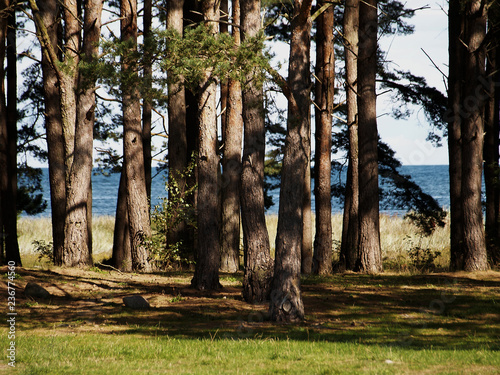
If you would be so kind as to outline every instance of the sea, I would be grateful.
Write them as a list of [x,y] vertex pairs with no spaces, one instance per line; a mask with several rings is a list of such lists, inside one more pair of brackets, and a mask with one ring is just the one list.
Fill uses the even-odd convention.
[[[448,165],[420,165],[416,166],[402,166],[399,171],[403,174],[410,175],[413,180],[421,187],[424,192],[435,198],[441,207],[445,208],[449,208],[449,182]],[[116,174],[104,175],[95,170],[92,178],[93,194],[93,216],[114,216],[116,212],[117,199],[120,175]],[[161,203],[163,198],[167,197],[167,192],[165,188],[166,176],[163,172],[157,174],[153,169],[153,175],[151,199],[153,207]],[[43,197],[48,202],[48,208],[36,217],[47,217],[51,215],[49,181],[47,168],[42,168],[43,175],[42,179]],[[381,212],[390,215],[401,215],[406,213],[391,204],[390,200],[381,205]],[[279,206],[279,189],[275,189],[269,192],[273,200],[274,205],[267,209],[266,214],[277,214]],[[343,211],[343,203],[340,199],[332,198],[332,211],[336,213]],[[337,182],[338,178],[345,179],[345,172],[339,177],[332,176],[332,183]],[[314,194],[312,194],[312,208],[314,211]],[[314,191],[314,184],[311,189]]]

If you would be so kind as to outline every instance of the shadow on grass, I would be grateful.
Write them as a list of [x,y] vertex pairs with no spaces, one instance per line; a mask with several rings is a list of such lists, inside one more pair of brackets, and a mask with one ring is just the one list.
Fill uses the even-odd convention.
[[[241,298],[241,274],[221,276],[225,288],[214,293],[201,292],[190,287],[191,273],[160,273],[148,275],[121,274],[114,272],[94,272],[57,269],[53,271],[19,269],[17,304],[21,329],[46,332],[87,332],[107,334],[135,334],[197,339],[202,338],[239,340],[268,338],[316,341],[348,342],[369,345],[385,345],[408,346],[416,349],[435,348],[463,350],[481,348],[500,350],[500,273],[490,273],[480,278],[466,274],[394,275],[379,275],[375,276],[348,274],[325,277],[311,276],[303,278],[303,297],[307,318],[302,324],[275,324],[267,320],[267,304],[247,304]],[[24,297],[21,288],[29,281],[35,281],[48,289],[53,295],[52,299],[35,301]],[[122,297],[133,294],[141,294],[154,306],[147,310],[133,310],[123,306]],[[1,292],[6,293],[5,278]]]

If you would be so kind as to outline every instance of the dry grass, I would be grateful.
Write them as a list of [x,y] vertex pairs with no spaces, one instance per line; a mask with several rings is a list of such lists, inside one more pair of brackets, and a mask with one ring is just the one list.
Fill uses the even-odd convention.
[[[412,270],[409,254],[410,249],[417,247],[440,252],[441,256],[436,259],[435,264],[440,268],[447,268],[449,256],[449,224],[444,228],[437,228],[434,234],[429,237],[424,237],[418,234],[416,227],[406,220],[396,216],[381,215],[381,244],[385,267],[392,270],[405,272]],[[34,250],[33,240],[50,242],[52,239],[50,218],[23,218],[18,220],[19,244],[23,258],[33,256]],[[95,261],[111,257],[114,225],[114,216],[98,216],[93,219],[93,252]],[[334,247],[334,259],[338,258],[340,247],[342,224],[342,214],[334,214],[332,220]],[[272,254],[274,257],[274,250],[278,219],[277,215],[268,215],[266,219],[268,228]],[[313,236],[315,230],[313,224]]]
[[[380,216],[381,240],[382,255],[384,260],[384,266],[392,270],[405,272],[412,271],[411,259],[409,257],[409,251],[417,246],[423,249],[429,249],[433,252],[441,252],[440,256],[436,258],[435,265],[439,268],[447,268],[449,261],[449,227],[448,223],[444,228],[437,228],[431,236],[427,237],[420,235],[417,228],[407,220],[397,216],[383,215]],[[338,254],[340,250],[341,237],[342,233],[342,221],[343,219],[341,214],[335,214],[332,218],[332,226],[334,254],[334,259],[338,259]],[[278,217],[274,214],[267,217],[267,224],[271,247],[271,252],[274,256]],[[315,220],[313,215],[313,238],[315,233],[314,220]]]
[[[35,249],[34,241],[42,241],[46,243],[52,242],[52,226],[50,218],[31,218],[23,217],[18,220],[18,239],[20,248],[20,252],[23,258],[23,262],[26,263],[25,258],[30,263],[36,262]],[[93,232],[93,250],[94,260],[98,261],[111,256],[113,243],[114,217],[110,216],[95,216],[92,224]]]

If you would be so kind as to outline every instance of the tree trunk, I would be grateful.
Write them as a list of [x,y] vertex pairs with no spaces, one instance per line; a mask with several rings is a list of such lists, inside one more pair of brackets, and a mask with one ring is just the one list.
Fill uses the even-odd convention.
[[499,18],[499,8],[498,3],[494,8],[490,8],[489,13],[489,20],[490,28],[489,33],[491,33],[493,42],[488,53],[488,63],[486,75],[489,79],[489,98],[486,106],[485,117],[484,171],[486,203],[485,209],[486,213],[486,234],[488,258],[493,265],[500,265],[500,184],[499,147],[500,128],[499,113],[500,90],[498,88],[498,82],[500,82],[500,75],[497,70],[498,68],[498,43],[499,33],[497,27],[490,25],[497,25]]
[[462,139],[462,164],[461,197],[463,213],[463,245],[464,262],[461,268],[468,271],[484,270],[488,268],[481,199],[484,131],[484,109],[488,94],[485,85],[486,80],[485,71],[485,48],[484,41],[486,33],[486,25],[487,21],[485,4],[485,0],[473,0],[467,5],[465,43],[468,47],[464,62],[465,66],[465,76],[462,109],[468,112],[461,123]]
[[[335,71],[334,56],[334,39],[333,35],[334,21],[334,6],[332,5],[318,17],[316,40],[316,89],[315,96],[317,105],[315,118],[316,126],[315,196],[316,210],[316,230],[314,251],[313,272],[318,274],[327,275],[332,273],[332,230],[331,197],[331,145]],[[319,6],[324,5],[320,2]]]
[[112,261],[113,266],[122,271],[128,272],[132,271],[131,243],[129,233],[128,211],[127,204],[127,186],[126,181],[125,168],[123,167],[120,175],[120,179],[115,220],[113,244]]
[[[3,233],[3,239],[5,246],[5,259],[0,260],[7,262],[11,261],[21,267],[21,260],[17,235],[17,212],[16,207],[17,185],[17,65],[17,58],[16,35],[17,29],[14,3],[6,1],[2,1],[0,7],[8,12],[6,18],[2,16],[0,41],[2,50],[0,54],[1,61],[2,95],[0,99],[2,103],[1,136],[1,145],[2,171],[2,190],[0,202],[3,202],[2,213],[3,225],[0,223],[0,239]],[[4,67],[3,63],[5,54],[7,58],[7,75],[6,108],[5,105]]]
[[[126,175],[127,191],[127,200],[132,260],[132,269],[136,271],[151,272],[151,266],[149,262],[149,252],[146,246],[146,241],[151,235],[149,208],[146,189],[142,136],[140,98],[137,81],[137,70],[135,66],[135,61],[130,61],[131,57],[126,56],[123,60],[122,64],[124,71],[129,71],[132,78],[131,82],[122,82],[122,102],[124,137],[123,145],[124,149],[124,166]],[[121,0],[121,25],[122,41],[130,41],[135,48],[137,41],[137,1]]]
[[449,64],[448,87],[448,139],[449,161],[450,189],[450,269],[455,270],[460,269],[463,262],[462,239],[462,229],[463,225],[462,221],[461,190],[462,156],[461,151],[461,127],[460,102],[462,95],[462,87],[461,80],[463,76],[463,54],[461,41],[463,30],[463,16],[460,10],[461,5],[459,0],[450,0],[448,17],[449,23]]
[[[186,181],[182,174],[187,169],[188,161],[186,131],[186,101],[185,90],[182,81],[168,84],[168,102],[169,134],[168,146],[169,154],[169,174],[168,176],[170,183],[175,179],[181,191],[178,193],[182,194],[186,187]],[[181,36],[183,32],[183,12],[184,0],[168,1],[167,23],[167,27],[176,30]],[[170,246],[182,242],[183,249],[187,244],[186,242],[189,237],[185,222],[182,222],[177,225],[168,229],[167,242]]]
[[[241,85],[239,81],[233,80],[229,80],[227,84],[227,92],[226,111],[224,133],[224,154],[222,162],[223,171],[222,180],[222,219],[221,238],[222,242],[221,247],[221,271],[226,272],[237,272],[239,267],[240,227],[240,200],[239,183],[241,171],[242,134],[243,130],[242,105],[242,100]],[[240,45],[240,9],[239,0],[233,0],[232,5],[232,35],[236,45]]]
[[276,255],[269,313],[272,321],[299,321],[304,319],[304,308],[301,296],[300,284],[302,233],[303,213],[302,206],[302,200],[304,192],[304,184],[296,181],[304,181],[309,157],[306,145],[310,141],[309,136],[310,108],[310,77],[309,64],[310,60],[311,0],[295,0],[294,5],[293,16],[291,24],[291,35],[288,84],[289,85],[287,130],[282,170],[278,224],[276,242]]
[[64,227],[66,211],[66,189],[65,154],[61,108],[60,104],[61,100],[57,73],[53,66],[58,57],[54,52],[58,50],[59,4],[54,0],[37,2],[30,0],[30,4],[33,14],[42,49],[42,62],[45,123],[48,153],[52,219],[52,231],[55,265],[63,265],[64,241]]
[[309,274],[312,272],[313,264],[313,248],[312,225],[313,220],[311,206],[311,147],[310,143],[311,135],[310,120],[309,122],[308,136],[309,142],[304,142],[308,146],[306,150],[308,157],[304,182],[304,188],[302,202],[303,219],[302,228],[303,233],[302,235],[301,258],[301,274]]
[[[194,276],[191,284],[199,290],[214,290],[221,287],[218,274],[220,263],[219,218],[217,214],[218,210],[218,185],[217,180],[219,164],[219,159],[217,151],[216,91],[216,82],[208,69],[199,85],[200,94],[198,104],[199,123],[198,182],[198,234],[199,238],[196,267]],[[202,13],[210,32],[216,33],[218,29],[217,23],[219,14],[217,1],[211,0],[203,0],[202,5]]]
[[[93,141],[94,111],[96,105],[95,92],[95,83],[80,75],[77,94],[76,122],[75,133],[74,156],[70,171],[69,182],[67,189],[65,233],[65,250],[62,263],[67,266],[83,266],[92,264],[91,243],[91,234],[88,229],[91,225],[91,216],[89,212],[91,208],[91,182],[93,159]],[[103,4],[103,0],[92,0],[85,3],[84,23],[83,27],[84,31],[83,52],[87,63],[91,63],[96,59],[98,52],[98,42],[100,37],[101,21],[101,15]]]
[[[152,117],[152,99],[149,92],[147,92],[143,99],[142,132],[144,166],[144,170],[146,185],[146,192],[148,199],[149,208],[151,209],[151,194],[152,172],[152,147],[151,143]],[[144,0],[143,30],[144,40],[146,46],[144,72],[144,79],[147,83],[146,91],[152,91],[152,57],[149,49],[151,48],[151,43],[153,43],[151,32],[152,18],[152,0]]]
[[[186,138],[187,156],[186,165],[197,155],[199,146],[198,145],[199,128],[198,99],[197,95],[189,90],[184,90],[185,97],[186,123]],[[183,10],[183,23],[184,27],[192,26],[197,23],[201,23],[203,20],[200,7],[200,1],[196,0],[185,0]],[[185,247],[188,252],[187,256],[191,261],[196,261],[198,242],[198,229],[193,227],[186,228]],[[186,179],[186,184],[188,188],[198,185],[198,168],[196,164],[192,175]],[[189,199],[189,204],[197,213],[198,191],[197,188]]]
[[[6,213],[8,212],[7,203],[9,180],[8,167],[8,135],[6,95],[5,80],[5,67],[4,65],[6,53],[8,17],[0,17],[0,106],[0,165],[5,166],[0,169],[0,208],[1,212],[0,217],[0,264],[5,264],[6,259],[5,254],[7,238],[9,235],[6,225],[7,224]],[[0,10],[1,14],[8,11],[9,1],[5,0],[0,0]]]
[[[245,265],[243,284],[243,294],[246,302],[260,302],[268,299],[273,271],[273,264],[270,254],[269,238],[265,220],[264,189],[265,130],[263,100],[263,88],[253,80],[253,75],[250,75],[242,92],[243,106],[244,138],[240,194]],[[261,2],[254,0],[241,0],[241,14],[242,40],[255,37],[260,29],[261,21],[260,16]]]
[[359,257],[357,263],[357,270],[368,273],[382,272],[382,264],[380,242],[379,211],[378,168],[378,161],[377,148],[378,138],[376,112],[376,95],[375,86],[377,63],[377,0],[369,0],[360,4],[359,33],[358,80],[359,160],[359,218],[360,222],[359,243]]
[[341,251],[339,263],[339,270],[354,270],[356,266],[356,262],[358,258],[359,224],[359,166],[358,121],[358,93],[357,86],[358,72],[357,68],[358,48],[359,10],[359,0],[347,0],[345,5],[344,20],[345,53],[346,75],[347,122],[349,138],[349,161],[347,173],[343,220]]

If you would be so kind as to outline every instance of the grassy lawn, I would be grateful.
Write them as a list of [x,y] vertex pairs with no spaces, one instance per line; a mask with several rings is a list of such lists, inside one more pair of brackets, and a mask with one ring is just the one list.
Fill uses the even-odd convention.
[[[303,277],[303,296],[306,312],[306,322],[291,325],[274,324],[266,320],[267,304],[249,305],[241,299],[241,274],[221,276],[224,289],[216,293],[202,293],[189,287],[191,273],[159,273],[151,275],[125,274],[97,269],[75,270],[52,267],[48,269],[18,269],[16,304],[18,315],[16,330],[16,372],[20,374],[126,374],[192,373],[263,374],[282,373],[315,374],[500,374],[500,272],[416,275],[384,274],[377,276],[346,274],[329,277]],[[29,281],[35,281],[51,292],[53,298],[36,301],[25,297],[22,290]],[[141,293],[153,307],[148,310],[133,310],[123,306],[122,297]],[[6,296],[6,268],[2,268],[1,293]],[[0,371],[11,372],[3,356]],[[7,344],[7,333],[4,329],[2,342]]]

